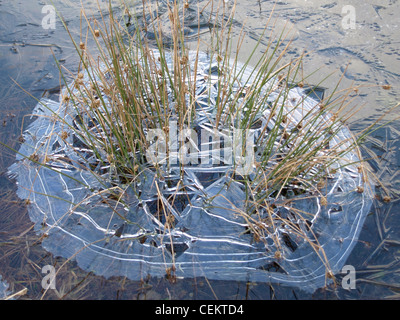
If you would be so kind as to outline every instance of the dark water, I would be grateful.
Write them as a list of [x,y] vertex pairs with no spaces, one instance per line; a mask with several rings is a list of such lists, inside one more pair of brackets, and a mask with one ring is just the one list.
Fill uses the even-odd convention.
[[[25,206],[15,195],[16,186],[3,175],[7,167],[13,163],[15,155],[8,149],[1,147],[0,165],[0,273],[9,285],[12,292],[28,289],[22,299],[255,299],[400,299],[400,258],[399,173],[400,158],[399,151],[400,122],[396,120],[389,125],[374,132],[365,144],[364,157],[371,157],[370,166],[386,188],[378,188],[378,194],[384,195],[389,194],[392,200],[389,204],[377,199],[368,217],[357,244],[347,263],[356,269],[356,289],[346,290],[340,286],[341,275],[337,276],[340,285],[318,290],[312,294],[307,294],[297,289],[254,283],[215,281],[204,279],[178,279],[175,284],[163,279],[148,279],[138,282],[116,277],[108,280],[90,273],[83,272],[75,264],[53,256],[42,249],[39,238],[34,234]],[[399,100],[400,70],[400,40],[399,21],[400,5],[397,0],[369,1],[319,1],[290,0],[277,2],[274,15],[276,28],[291,27],[294,38],[288,59],[298,56],[306,50],[308,54],[304,61],[304,74],[320,69],[308,80],[312,83],[318,83],[329,74],[334,73],[323,85],[331,89],[341,77],[341,72],[345,71],[341,87],[354,84],[363,86],[355,103],[364,106],[349,126],[356,133],[365,128],[385,110],[395,105]],[[45,94],[52,94],[60,83],[58,69],[54,59],[69,69],[76,70],[78,57],[58,17],[54,29],[46,29],[42,27],[44,1],[0,1],[0,140],[13,148],[18,148],[18,138],[23,127],[30,121],[29,115],[36,103],[35,99]],[[235,31],[239,32],[243,23],[248,34],[244,42],[242,56],[246,58],[246,48],[252,48],[268,18],[272,8],[271,1],[238,0]],[[71,29],[74,39],[80,39],[79,0],[54,2]],[[41,284],[44,275],[41,271],[44,265],[53,265],[57,271],[56,290],[43,291]],[[349,19],[349,11],[341,12],[347,4],[355,10],[355,25]],[[91,12],[98,15],[94,1],[85,3]],[[393,119],[400,114],[396,109],[384,119]],[[383,90],[381,85],[391,85],[391,90]],[[33,96],[28,95],[21,87]]]

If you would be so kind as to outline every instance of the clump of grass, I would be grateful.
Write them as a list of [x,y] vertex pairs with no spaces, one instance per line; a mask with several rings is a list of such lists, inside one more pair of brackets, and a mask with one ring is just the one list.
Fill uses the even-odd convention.
[[[96,45],[97,55],[93,56],[87,40],[78,42],[71,38],[79,55],[79,69],[71,84],[67,81],[65,69],[59,68],[65,85],[60,103],[77,113],[72,126],[66,123],[66,131],[54,132],[66,141],[69,131],[73,132],[76,142],[74,148],[83,158],[75,166],[86,166],[104,185],[104,190],[97,191],[99,195],[111,194],[103,200],[113,205],[123,202],[126,190],[135,186],[142,173],[149,169],[155,172],[157,179],[164,180],[169,175],[173,158],[167,149],[170,144],[168,132],[175,123],[180,131],[197,127],[196,118],[201,110],[198,106],[198,72],[200,48],[206,47],[210,61],[217,71],[217,79],[211,72],[203,77],[209,88],[215,80],[216,98],[214,103],[208,91],[208,104],[214,104],[214,110],[208,114],[208,123],[215,132],[224,128],[241,129],[244,134],[254,128],[263,129],[255,142],[256,150],[251,174],[237,172],[231,176],[232,180],[240,181],[245,187],[247,195],[246,210],[237,211],[248,223],[247,232],[252,233],[254,241],[261,241],[268,236],[274,239],[277,261],[286,256],[281,242],[291,243],[291,238],[299,238],[309,243],[326,266],[328,277],[332,276],[324,251],[309,226],[311,213],[292,208],[292,216],[277,215],[274,211],[277,205],[289,205],[293,196],[303,195],[302,200],[319,196],[322,207],[328,205],[324,189],[327,179],[334,176],[336,171],[355,164],[359,167],[365,183],[369,179],[358,148],[358,139],[352,136],[337,142],[334,138],[355,110],[348,111],[354,89],[343,92],[335,90],[310,109],[304,107],[304,100],[292,95],[290,90],[303,86],[307,79],[301,76],[301,56],[288,63],[282,63],[290,45],[287,33],[269,34],[265,28],[258,42],[243,63],[239,63],[239,53],[246,34],[242,29],[234,46],[232,41],[235,4],[228,10],[223,0],[217,3],[210,1],[208,5],[215,5],[209,44],[204,44],[200,33],[189,49],[185,34],[185,13],[193,3],[168,0],[167,7],[170,33],[168,43],[164,41],[163,26],[158,18],[158,6],[146,0],[142,1],[145,19],[139,20],[134,12],[123,2],[124,16],[118,18],[111,6],[107,14],[101,13],[101,19],[89,17],[82,10],[82,19],[87,23],[87,34]],[[180,179],[166,199],[156,184],[158,197],[157,211],[167,230],[174,228],[174,219],[183,197],[189,204],[191,194]],[[164,144],[165,160],[158,163],[151,162],[147,154],[153,143]],[[268,37],[269,43],[255,64],[251,67],[251,62],[260,47],[261,37]],[[157,130],[165,138],[157,141],[149,139],[150,130]],[[359,155],[357,164],[346,157],[349,152]],[[27,156],[36,163],[45,163],[36,154]],[[55,120],[63,124],[63,114],[54,114]],[[364,185],[360,185],[356,192],[364,192]],[[242,147],[240,156],[245,156],[247,151]],[[198,8],[199,17],[204,8]],[[287,231],[278,233],[277,228]]]

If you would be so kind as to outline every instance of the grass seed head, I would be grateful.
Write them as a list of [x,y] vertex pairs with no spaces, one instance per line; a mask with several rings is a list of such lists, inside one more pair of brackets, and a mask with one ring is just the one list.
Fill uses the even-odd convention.
[[68,103],[70,99],[71,98],[67,95],[64,95],[62,98],[62,102],[64,103]]
[[38,162],[39,160],[39,156],[35,153],[34,153],[28,157],[28,160],[34,162]]
[[282,253],[278,250],[277,250],[274,255],[275,259],[279,260],[282,259]]
[[334,274],[331,270],[327,270],[326,273],[326,277],[329,279],[334,279],[335,277],[334,278]]
[[69,135],[69,133],[65,131],[62,131],[60,135],[60,138],[63,140],[67,139]]
[[391,202],[391,197],[389,196],[384,196],[383,199],[384,202],[387,203]]

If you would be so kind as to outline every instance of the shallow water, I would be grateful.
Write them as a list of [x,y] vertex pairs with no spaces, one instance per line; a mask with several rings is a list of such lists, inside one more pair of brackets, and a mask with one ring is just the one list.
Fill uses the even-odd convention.
[[[398,209],[399,185],[399,120],[384,128],[376,131],[366,143],[365,155],[377,158],[369,162],[386,187],[393,200],[390,204],[377,201],[365,224],[357,245],[347,263],[355,267],[357,280],[356,290],[345,290],[340,286],[319,290],[313,294],[306,294],[297,289],[261,284],[228,281],[212,281],[207,279],[179,280],[175,283],[160,279],[149,279],[140,283],[119,278],[106,279],[82,271],[73,263],[54,257],[43,249],[38,238],[31,229],[32,225],[23,204],[15,195],[16,187],[2,174],[0,179],[2,209],[0,219],[0,273],[10,286],[10,290],[16,292],[27,286],[29,292],[21,298],[70,299],[123,299],[127,298],[150,299],[198,299],[202,298],[237,299],[356,298],[354,299],[399,298],[398,273],[400,269],[398,247],[400,240]],[[364,106],[349,127],[355,131],[360,131],[381,115],[382,111],[399,102],[400,68],[399,19],[400,5],[398,1],[347,1],[289,0],[277,2],[274,16],[277,28],[290,27],[294,38],[289,59],[297,57],[306,50],[309,54],[304,61],[304,74],[321,69],[309,79],[310,83],[318,84],[329,74],[336,72],[322,85],[331,89],[345,71],[341,87],[354,83],[369,86],[360,90],[360,97],[354,102]],[[59,61],[72,70],[76,69],[76,57],[68,36],[57,18],[55,29],[43,29],[42,20],[45,15],[41,11],[45,3],[40,1],[0,3],[0,63],[2,70],[0,77],[1,106],[0,113],[0,140],[16,148],[22,125],[30,121],[26,115],[31,112],[36,103],[13,82],[11,78],[27,91],[36,97],[40,97],[46,89],[56,88],[59,84],[58,72],[52,52]],[[239,32],[244,22],[247,35],[243,48],[251,48],[266,22],[272,9],[271,1],[238,0],[235,31]],[[72,29],[74,38],[79,40],[79,1],[55,1],[62,15]],[[42,267],[51,264],[58,270],[56,290],[42,291],[41,282],[44,275],[41,271]],[[0,164],[2,173],[15,159],[15,154],[3,148]],[[347,5],[351,5],[355,13],[355,25],[346,25],[348,13],[341,10]],[[382,90],[382,84],[391,85],[391,90]],[[386,118],[392,118],[398,114],[397,110]],[[245,49],[242,54],[243,60],[246,56]],[[90,2],[91,9],[96,8]]]

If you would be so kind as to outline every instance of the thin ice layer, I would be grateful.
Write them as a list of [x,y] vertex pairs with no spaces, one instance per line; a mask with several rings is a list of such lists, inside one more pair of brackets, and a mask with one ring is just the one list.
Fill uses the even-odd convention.
[[[76,260],[83,269],[108,277],[120,275],[135,280],[143,279],[148,275],[162,277],[172,270],[177,277],[193,277],[204,276],[210,279],[264,282],[276,282],[312,290],[326,284],[326,271],[339,272],[353,248],[372,202],[371,191],[354,164],[342,168],[342,164],[359,162],[357,154],[349,152],[331,165],[332,172],[324,189],[328,205],[323,204],[318,194],[292,195],[290,204],[286,201],[276,202],[272,217],[291,217],[293,212],[308,212],[307,216],[292,222],[308,232],[323,250],[325,256],[321,257],[321,251],[315,250],[315,243],[299,238],[283,224],[257,241],[249,230],[249,217],[246,213],[248,197],[244,184],[239,181],[231,181],[232,165],[213,166],[200,164],[184,167],[183,172],[175,168],[161,181],[149,165],[130,188],[126,188],[123,204],[108,198],[107,204],[103,200],[110,193],[106,190],[111,184],[108,174],[89,165],[96,160],[90,151],[82,151],[79,136],[71,129],[78,111],[67,104],[43,99],[34,111],[39,117],[28,127],[15,164],[10,167],[10,174],[16,177],[19,198],[30,200],[29,213],[38,233],[47,233],[42,245],[53,254]],[[219,71],[215,62],[209,62],[209,57],[201,52],[198,65],[195,127],[206,129],[213,125],[209,120],[214,118]],[[288,129],[294,130],[301,120],[314,111],[318,102],[308,97],[300,87],[288,89],[286,101],[282,101],[282,94],[271,90],[276,84],[274,78],[264,87],[270,94],[267,102],[278,101],[288,115]],[[342,125],[330,141],[330,148],[346,149],[351,143],[352,136],[347,127]],[[276,125],[273,118],[268,122],[270,111],[266,105],[259,117],[262,125],[253,131],[256,137]],[[332,120],[328,113],[314,123],[310,123],[301,130],[316,130]],[[243,87],[253,82],[252,69],[247,68],[241,79]],[[172,213],[174,222],[169,224],[160,209],[160,202]],[[183,181],[187,187],[185,192],[178,191],[178,181]],[[172,206],[169,199],[175,193],[179,199]],[[355,192],[359,186],[365,188],[363,193]],[[268,219],[267,212],[261,212],[263,220]],[[287,101],[296,101],[296,108]],[[87,159],[87,163],[82,162],[82,154]],[[89,81],[86,73],[82,81]],[[57,120],[57,115],[62,115],[62,121]],[[189,62],[195,57],[191,52]],[[67,133],[61,139],[61,132]]]

